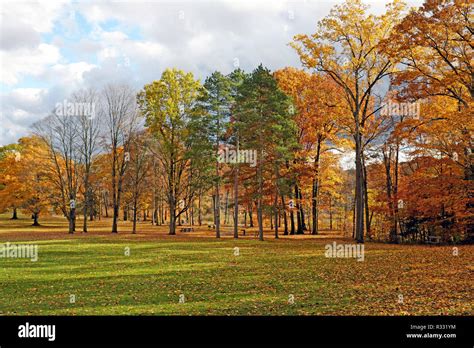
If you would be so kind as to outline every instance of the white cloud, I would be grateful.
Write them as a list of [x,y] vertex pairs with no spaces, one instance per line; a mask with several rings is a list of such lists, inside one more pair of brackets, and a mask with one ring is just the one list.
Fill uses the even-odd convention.
[[0,81],[7,85],[16,85],[25,75],[37,76],[43,73],[49,66],[58,62],[61,56],[58,47],[41,41],[41,34],[48,33],[53,30],[55,20],[60,17],[66,1],[29,1],[25,2],[17,1],[5,1],[1,3],[0,19],[0,49],[1,74]]
[[64,6],[69,1],[57,0],[54,1],[45,0],[41,1],[2,1],[1,9],[2,15],[2,20],[9,18],[13,18],[16,22],[18,26],[26,25],[35,31],[43,33],[50,32],[53,28],[54,22],[61,13]]
[[44,43],[33,49],[25,48],[17,49],[13,51],[0,51],[1,71],[1,76],[0,81],[8,85],[13,85],[17,83],[22,76],[28,75],[37,76],[44,72],[49,66],[59,61],[60,57],[59,49],[57,47]]
[[13,90],[10,94],[10,98],[11,98],[15,101],[19,102],[23,104],[36,105],[41,102],[42,98],[46,91],[46,89],[38,88],[18,88]]
[[76,62],[78,63],[64,64],[57,64],[51,67],[45,75],[45,78],[53,79],[57,79],[62,85],[66,85],[71,86],[68,88],[79,88],[84,81],[84,73],[85,73],[93,69],[96,65],[85,62]]
[[[299,66],[299,59],[293,50],[287,45],[296,33],[314,33],[317,21],[327,15],[331,7],[342,0],[303,0],[293,1],[273,0],[163,1],[123,1],[119,2],[103,1],[92,2],[86,1],[72,2],[62,1],[1,2],[0,41],[1,82],[7,87],[2,95],[2,130],[0,134],[0,144],[14,142],[20,136],[27,134],[29,124],[48,113],[57,101],[68,97],[73,90],[84,87],[98,87],[111,82],[128,82],[137,89],[159,77],[166,67],[174,67],[193,72],[195,76],[202,79],[216,69],[228,74],[234,68],[234,59],[238,58],[241,68],[249,71],[261,63],[273,70],[286,66]],[[386,1],[370,0],[374,13],[382,12]],[[420,4],[423,0],[410,0],[409,5]],[[42,87],[30,86],[31,79]]]

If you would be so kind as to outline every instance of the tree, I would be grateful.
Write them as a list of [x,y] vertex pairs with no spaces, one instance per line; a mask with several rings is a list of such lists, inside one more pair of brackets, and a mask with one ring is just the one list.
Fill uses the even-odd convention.
[[[279,89],[276,81],[269,70],[260,65],[244,80],[239,89],[239,95],[237,99],[237,111],[239,115],[237,126],[239,137],[240,148],[243,148],[256,151],[257,157],[256,169],[257,189],[257,215],[259,231],[259,239],[263,241],[264,178],[266,169],[274,177],[275,195],[278,199],[278,176],[279,166],[289,158],[292,149],[295,130],[295,125],[290,115],[291,111],[291,100]],[[275,212],[276,219],[279,212]]]
[[131,194],[132,199],[133,219],[133,224],[132,233],[136,233],[137,214],[140,200],[143,196],[145,190],[146,176],[150,166],[148,148],[149,140],[146,133],[138,133],[132,135],[129,148],[130,152],[129,168],[127,184]]
[[109,85],[104,89],[101,102],[100,113],[101,118],[104,119],[106,134],[104,138],[105,149],[111,153],[111,169],[112,191],[113,220],[112,227],[112,233],[118,233],[118,221],[124,178],[130,156],[129,150],[131,138],[138,126],[138,113],[136,109],[136,100],[133,91],[129,86],[123,85]]
[[14,220],[18,219],[18,210],[23,203],[24,182],[20,181],[20,176],[22,168],[22,165],[17,162],[21,161],[21,151],[22,149],[20,144],[11,144],[0,147],[0,212],[10,208],[13,210],[11,219]]
[[427,0],[419,9],[413,10],[395,27],[390,36],[383,43],[382,47],[390,56],[400,61],[404,68],[399,70],[394,76],[394,83],[402,86],[406,96],[417,99],[429,96],[447,96],[456,100],[464,106],[467,107],[474,97],[474,87],[473,64],[474,50],[473,46],[474,32],[472,25],[472,15],[474,8],[472,1],[463,0],[455,1],[433,0]]
[[25,185],[23,208],[32,214],[33,222],[33,226],[39,226],[38,220],[41,213],[45,211],[49,205],[49,201],[48,199],[51,188],[47,175],[41,165],[38,165],[38,158],[45,158],[46,156],[47,150],[42,143],[41,140],[36,137],[27,137],[20,139],[22,150],[21,161],[20,159],[22,169],[20,173],[20,181]]
[[297,136],[300,147],[298,157],[302,159],[304,163],[312,161],[311,175],[312,183],[311,197],[312,219],[312,234],[318,234],[318,205],[320,177],[320,163],[321,155],[326,151],[335,149],[339,141],[338,134],[340,130],[339,121],[344,112],[339,105],[340,90],[336,83],[318,74],[310,74],[304,71],[293,68],[286,68],[275,72],[280,88],[293,99],[296,108],[295,117],[298,128]]
[[80,176],[79,171],[82,158],[78,146],[79,128],[78,115],[69,113],[64,110],[56,110],[51,115],[37,122],[33,126],[35,134],[39,137],[48,148],[48,152],[49,162],[45,170],[48,174],[50,179],[54,184],[60,194],[58,205],[63,213],[67,218],[69,222],[69,234],[75,233],[76,213],[76,204],[79,187],[79,180]]
[[[472,116],[472,107],[474,99],[474,76],[473,72],[474,52],[474,31],[472,25],[472,15],[474,8],[472,1],[461,0],[457,1],[427,0],[418,10],[413,10],[397,25],[389,38],[383,42],[383,49],[394,59],[399,60],[403,67],[394,75],[393,83],[399,86],[402,97],[409,100],[417,100],[425,98],[446,97],[455,100],[458,104],[458,108],[447,117],[456,128],[453,135],[462,149],[459,153],[459,158],[456,162],[464,168],[464,179],[468,184],[474,180],[474,164],[472,159],[474,147],[472,139],[472,126],[464,121]],[[467,225],[468,233],[474,241],[474,223]],[[473,213],[474,209],[472,202],[467,202],[467,209]],[[439,119],[435,115],[431,115],[433,121]]]
[[363,155],[364,132],[367,120],[374,112],[370,107],[374,90],[393,70],[394,66],[390,58],[381,52],[381,42],[388,37],[393,27],[400,21],[403,8],[402,3],[396,1],[388,5],[386,13],[378,16],[366,13],[368,7],[364,5],[358,0],[348,0],[343,4],[335,6],[327,17],[320,21],[316,32],[312,35],[297,35],[291,44],[296,50],[304,66],[324,73],[340,86],[343,91],[344,101],[352,116],[351,133],[355,145],[356,197],[356,238],[358,242],[364,242],[364,174]]
[[143,90],[138,95],[139,108],[146,119],[146,125],[156,141],[152,150],[163,168],[166,177],[164,188],[166,192],[170,216],[169,235],[176,235],[176,223],[180,216],[188,209],[196,191],[195,179],[192,175],[190,151],[193,145],[190,141],[190,132],[188,128],[192,114],[198,112],[196,105],[202,88],[199,82],[195,80],[192,74],[175,69],[168,69],[163,72],[160,80],[144,86]]
[[0,183],[0,202],[7,207],[12,207],[15,211],[19,209],[25,210],[32,214],[33,222],[33,226],[40,226],[38,221],[40,213],[46,210],[49,205],[49,195],[51,191],[51,186],[41,164],[46,156],[47,149],[38,137],[23,137],[18,140],[18,144],[2,147],[0,151],[0,171],[2,179]]
[[[229,76],[231,83],[231,94],[233,102],[231,109],[232,116],[230,122],[230,131],[232,135],[231,137],[233,141],[237,153],[239,153],[240,145],[240,138],[239,134],[238,127],[232,127],[233,123],[238,123],[239,116],[238,111],[233,111],[238,109],[235,102],[239,92],[239,86],[242,84],[246,77],[246,75],[241,69],[235,69]],[[237,160],[233,167],[234,175],[234,192],[233,190],[234,198],[234,238],[237,239],[238,237],[239,213],[239,174],[240,164]]]
[[[97,155],[99,149],[100,123],[97,115],[93,114],[85,113],[83,109],[81,114],[77,115],[78,119],[78,148],[81,158],[81,168],[80,172],[82,180],[84,201],[83,208],[83,232],[87,233],[87,221],[88,213],[93,210],[93,193],[91,181],[91,177],[92,173],[94,156]],[[91,106],[88,110],[95,110],[95,107],[98,103],[98,96],[94,90],[82,90],[73,94],[73,100],[77,103],[89,104]]]
[[216,71],[206,78],[203,86],[205,91],[200,100],[202,107],[207,111],[206,121],[210,139],[214,143],[215,159],[215,182],[214,205],[214,217],[216,236],[218,239],[220,236],[220,191],[221,180],[219,156],[220,145],[229,121],[232,99],[231,90],[232,86],[229,78]]

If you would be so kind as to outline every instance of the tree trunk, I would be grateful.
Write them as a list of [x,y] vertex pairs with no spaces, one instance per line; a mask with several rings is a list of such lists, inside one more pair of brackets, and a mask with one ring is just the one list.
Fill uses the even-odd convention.
[[302,192],[300,187],[298,187],[299,201],[299,206],[301,217],[301,223],[302,233],[300,234],[304,234],[304,230],[305,232],[307,229],[305,220],[305,216],[304,207],[302,203],[303,199],[302,196]]
[[253,202],[251,201],[249,205],[249,223],[251,228],[254,227],[253,216]]
[[117,233],[117,225],[119,212],[119,208],[115,203],[113,206],[113,218],[112,229],[112,233]]
[[259,154],[258,177],[258,186],[257,209],[257,218],[258,222],[259,240],[263,241],[264,237],[263,236],[263,206],[262,202],[263,190],[263,167],[262,169],[263,161],[263,153],[262,149],[260,149]]
[[169,205],[170,217],[169,231],[169,235],[175,235],[176,233],[176,209],[173,197],[170,201]]
[[347,200],[344,204],[344,208],[343,225],[342,229],[345,237],[346,234],[348,232],[346,231],[347,227],[347,210],[348,212],[347,205]]
[[220,209],[219,190],[219,184],[216,184],[216,193],[214,196],[214,222],[216,230],[216,238],[220,238]]
[[[235,169],[234,178],[234,238],[238,238],[238,218],[239,210],[238,189],[238,183],[239,167],[238,162],[235,166],[234,171]],[[237,147],[238,149],[238,144]]]
[[366,234],[367,238],[371,238],[370,214],[369,210],[368,199],[368,194],[367,177],[367,173],[364,156],[363,158],[362,156],[363,177],[364,200],[365,214],[365,218]]
[[166,219],[167,221],[167,216],[166,211],[164,206],[164,202],[161,202],[161,212],[160,217],[161,221],[161,225],[165,224]]
[[333,197],[329,196],[329,215],[330,225],[329,227],[332,232],[333,229],[333,221],[332,204],[332,198]]
[[318,138],[316,154],[314,162],[314,175],[312,185],[312,202],[311,206],[312,210],[312,223],[311,234],[314,235],[318,234],[318,206],[319,184],[319,167],[321,147],[321,140],[319,136]]
[[279,234],[278,228],[279,230],[279,223],[278,218],[279,218],[278,199],[278,188],[275,193],[274,204],[274,216],[275,222],[274,220],[275,235],[275,239],[278,239],[279,237],[278,232]]
[[351,211],[352,211],[352,238],[355,239],[355,231],[356,225],[355,221],[356,217],[356,190],[354,190],[354,199],[353,199]]
[[[153,184],[152,195],[152,219],[151,224],[154,225],[158,225],[157,222],[157,216],[156,197],[156,191],[155,184]],[[153,166],[155,166],[155,164],[153,161]],[[154,175],[153,180],[155,177]]]
[[392,195],[392,191],[393,185],[392,186],[391,165],[391,149],[388,150],[388,154],[385,147],[382,152],[386,178],[385,177],[386,187],[387,202],[389,213],[389,217],[392,222],[390,229],[389,236],[391,242],[397,242],[397,235],[396,222],[394,225],[395,220],[394,207],[394,203]]
[[71,208],[70,210],[69,221],[69,233],[72,234],[74,233],[75,229],[75,219],[76,215],[75,210],[76,210],[75,208]]
[[295,184],[295,191],[297,216],[297,229],[296,234],[304,234],[303,227],[304,223],[303,219],[304,219],[303,213],[301,208],[299,192],[299,189],[297,184]]
[[102,210],[102,201],[100,193],[98,195],[98,218],[99,222],[101,220]]
[[39,221],[38,223],[39,214],[35,212],[33,214],[33,218],[34,222],[33,222],[32,226],[40,226]]
[[[215,196],[214,205],[214,221],[216,233],[216,238],[220,238],[220,186],[219,188],[220,180],[220,170],[219,161],[216,161],[216,168],[215,166],[216,174]],[[219,155],[220,129],[220,116],[218,113],[217,117],[216,142],[216,149],[215,153],[217,159]]]
[[135,197],[133,205],[133,221],[132,234],[136,234],[136,230],[137,214],[137,200]]
[[229,190],[226,190],[225,208],[225,217],[224,222],[226,226],[228,223],[228,213],[229,197]]
[[259,241],[263,241],[263,213],[262,200],[259,198],[258,197],[257,204],[257,215]]
[[275,234],[275,239],[279,238],[278,232],[279,224],[278,218],[279,218],[278,200],[279,194],[279,189],[278,185],[279,179],[279,172],[277,162],[275,162],[275,182],[274,211],[274,216],[275,222],[274,220]]
[[117,186],[116,177],[117,151],[115,147],[113,153],[112,174],[112,189],[113,193],[112,195],[113,203],[112,201],[113,209],[113,214],[112,233],[118,233],[118,229],[119,207],[120,209],[118,202],[116,186]]
[[108,210],[108,200],[106,195],[104,191],[103,195],[104,197],[104,205],[105,213],[105,217],[109,217]]
[[[216,182],[215,188],[214,203],[214,221],[216,232],[216,238],[220,238],[220,201],[219,197],[220,193],[219,186],[219,177]],[[216,167],[216,175],[218,176],[219,175],[218,164]]]
[[356,186],[355,219],[355,238],[359,244],[364,242],[364,196],[363,173],[362,154],[361,135],[358,128],[358,124],[357,126],[355,138],[356,148]]
[[91,199],[89,209],[89,221],[94,221],[94,217],[95,218],[97,213],[95,209],[94,208],[94,203],[96,203],[92,200],[94,199]]
[[306,211],[307,219],[308,217],[308,223],[307,221],[309,228],[310,232],[312,228],[311,223],[311,207],[309,207]]
[[[83,211],[83,232],[85,233],[89,232],[87,230],[87,217],[88,213],[89,195],[88,184],[84,184],[86,185],[85,190],[84,208]],[[86,180],[87,182],[87,179]]]
[[112,227],[112,233],[118,233],[118,223],[120,204],[121,200],[122,186],[122,180],[123,176],[119,175],[118,179],[117,188],[117,192],[116,197],[114,194],[114,219]]
[[394,168],[394,174],[395,180],[393,188],[393,195],[396,201],[394,205],[394,226],[396,233],[397,235],[399,231],[400,221],[399,217],[398,198],[398,180],[399,176],[398,172],[399,162],[399,143],[397,138]]
[[199,226],[202,226],[202,220],[201,203],[201,198],[202,194],[203,193],[199,192],[198,201],[198,222]]
[[290,235],[294,235],[295,233],[295,218],[293,210],[291,210],[290,213],[290,224],[291,226]]
[[284,222],[284,235],[288,235],[288,225],[286,209],[284,198],[284,195],[281,195],[281,200],[282,210]]

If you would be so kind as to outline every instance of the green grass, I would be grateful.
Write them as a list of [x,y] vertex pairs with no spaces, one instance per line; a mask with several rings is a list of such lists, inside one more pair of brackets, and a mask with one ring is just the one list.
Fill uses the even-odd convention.
[[[312,238],[286,238],[275,241],[268,234],[267,241],[260,242],[251,238],[235,240],[228,238],[217,240],[207,231],[196,237],[188,235],[167,236],[165,229],[141,223],[138,235],[127,233],[128,225],[122,223],[122,232],[117,235],[107,233],[108,221],[96,222],[88,235],[78,234],[71,236],[66,233],[66,223],[60,219],[49,219],[41,229],[29,228],[30,220],[9,221],[6,216],[0,216],[0,243],[37,243],[40,257],[36,263],[26,259],[0,258],[0,315],[246,315],[268,315],[443,314],[472,314],[472,285],[469,280],[472,275],[473,248],[469,246],[460,247],[460,257],[449,256],[452,247],[401,246],[366,243],[365,263],[352,259],[332,259],[324,257],[324,246],[336,238],[331,236]],[[400,292],[404,297],[404,304],[397,303]],[[239,247],[240,256],[234,256],[234,247]],[[185,303],[178,303],[181,293],[185,298]],[[70,303],[70,295],[75,295],[76,303]],[[293,305],[288,300],[290,295],[295,296]],[[130,248],[130,256],[125,256],[125,248]]]

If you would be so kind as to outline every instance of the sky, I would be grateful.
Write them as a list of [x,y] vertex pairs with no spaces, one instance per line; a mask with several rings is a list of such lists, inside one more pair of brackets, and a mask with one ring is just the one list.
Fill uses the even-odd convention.
[[[174,67],[191,72],[198,78],[202,80],[216,69],[226,74],[238,67],[250,72],[261,63],[272,70],[290,66],[301,67],[298,56],[288,44],[296,34],[310,34],[314,32],[318,21],[327,15],[332,7],[341,0],[301,0],[293,1],[271,0],[212,0],[174,1],[170,0],[126,1],[65,1],[61,0],[33,1],[0,0],[0,146],[15,142],[21,137],[29,134],[31,124],[44,117],[54,109],[56,103],[65,101],[75,90],[86,88],[98,89],[109,83],[128,83],[137,90],[154,80],[158,80],[165,69]],[[373,13],[383,13],[386,0],[366,0]],[[422,0],[408,0],[410,6],[421,6]]]

